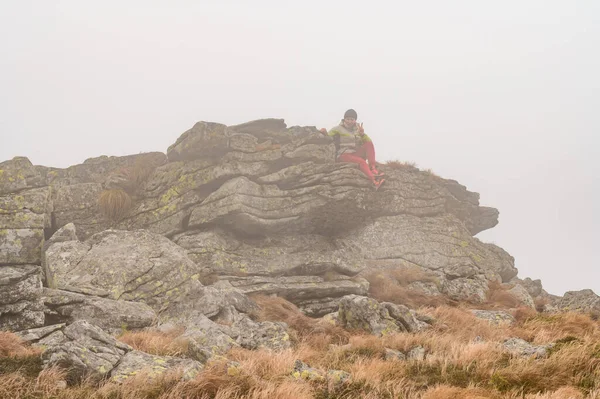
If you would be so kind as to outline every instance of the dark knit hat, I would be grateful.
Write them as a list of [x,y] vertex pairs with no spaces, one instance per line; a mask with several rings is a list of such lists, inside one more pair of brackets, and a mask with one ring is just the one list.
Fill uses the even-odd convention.
[[354,109],[350,109],[346,111],[344,115],[344,118],[348,118],[348,117],[352,118],[357,119],[357,113]]

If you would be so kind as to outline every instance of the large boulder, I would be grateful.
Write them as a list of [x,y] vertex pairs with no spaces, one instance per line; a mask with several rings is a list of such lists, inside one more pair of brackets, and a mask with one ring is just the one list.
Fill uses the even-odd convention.
[[340,325],[348,329],[362,330],[378,336],[383,336],[401,331],[411,332],[419,331],[419,323],[411,312],[405,306],[388,303],[379,303],[374,299],[365,296],[349,295],[341,299],[338,312],[338,320]]
[[226,126],[221,124],[201,121],[197,123],[190,129],[182,134],[174,144],[169,147],[167,154],[169,161],[192,160],[204,157],[218,156],[226,152],[229,146],[229,133]]
[[97,327],[85,321],[81,320],[73,323],[62,330],[64,338],[62,342],[58,342],[48,347],[41,357],[45,368],[56,366],[66,369],[68,380],[73,382],[88,378],[93,381],[99,381],[107,377],[111,371],[132,348],[125,344],[120,342]]
[[595,315],[600,315],[600,296],[596,295],[590,288],[578,291],[568,291],[560,298],[556,300],[553,304],[558,311],[567,312],[583,312],[597,314]]
[[160,309],[176,299],[185,296],[193,286],[201,285],[198,281],[197,266],[186,255],[185,250],[173,243],[165,237],[145,231],[129,231],[107,230],[93,236],[83,243],[69,241],[52,244],[46,252],[46,265],[48,275],[52,275],[53,288],[76,292],[105,296],[112,300],[142,301],[156,309]]
[[140,302],[120,301],[59,290],[44,288],[42,298],[45,308],[46,320],[70,324],[78,320],[84,320],[101,328],[105,331],[115,335],[125,331],[145,328],[153,324],[157,317],[155,312],[147,304]]

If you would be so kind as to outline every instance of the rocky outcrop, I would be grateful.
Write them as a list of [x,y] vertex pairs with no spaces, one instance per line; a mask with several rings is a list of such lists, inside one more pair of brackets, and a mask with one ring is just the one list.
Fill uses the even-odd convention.
[[[509,282],[517,274],[513,258],[497,246],[480,242],[473,235],[497,224],[498,211],[479,205],[479,196],[458,183],[414,168],[380,166],[387,176],[386,185],[376,193],[356,165],[335,163],[333,141],[313,127],[287,127],[282,119],[265,119],[232,126],[200,121],[187,131],[164,153],[152,153],[118,157],[98,157],[65,169],[36,166],[23,157],[0,163],[0,272],[34,285],[35,267],[42,266],[41,280],[49,287],[44,297],[45,307],[41,307],[41,286],[0,310],[2,319],[32,313],[38,317],[20,325],[6,321],[6,328],[33,328],[48,324],[88,320],[114,333],[124,324],[133,329],[147,325],[152,313],[146,305],[155,312],[159,323],[175,323],[191,329],[232,309],[243,316],[257,308],[247,294],[275,294],[291,301],[312,317],[334,312],[348,295],[366,296],[369,286],[362,277],[372,269],[403,266],[418,267],[436,276],[436,282],[412,282],[435,295],[445,295],[456,300],[485,301],[489,281]],[[109,220],[99,212],[99,195],[107,189],[122,189],[134,203],[121,219]],[[391,304],[380,304],[383,324],[390,318],[399,331],[412,331],[423,327],[406,314],[408,310]],[[254,325],[252,320],[242,316],[237,322],[254,331],[266,330],[265,336],[285,336],[279,326]],[[243,346],[259,348],[261,332],[248,338],[242,333],[224,334]]]
[[564,294],[564,296],[559,298],[552,303],[553,307],[558,311],[569,312],[582,312],[591,313],[596,315],[600,315],[600,296],[596,295],[592,290],[588,289],[577,291],[569,291]]

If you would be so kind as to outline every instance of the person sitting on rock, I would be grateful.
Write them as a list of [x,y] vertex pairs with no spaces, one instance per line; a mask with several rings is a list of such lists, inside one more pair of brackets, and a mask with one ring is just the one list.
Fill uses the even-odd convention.
[[323,134],[327,134],[333,138],[336,145],[336,162],[343,162],[354,163],[358,164],[361,170],[373,183],[376,190],[384,183],[383,174],[376,169],[375,152],[374,146],[372,141],[364,131],[363,124],[356,123],[357,117],[357,113],[354,109],[350,109],[345,112],[344,117],[339,124],[328,131],[324,128],[320,130]]

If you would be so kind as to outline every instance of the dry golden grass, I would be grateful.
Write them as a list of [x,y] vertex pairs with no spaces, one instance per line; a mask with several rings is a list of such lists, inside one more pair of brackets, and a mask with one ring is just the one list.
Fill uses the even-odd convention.
[[22,341],[19,337],[12,333],[8,332],[0,332],[0,357],[15,357],[34,356],[40,354],[40,350],[33,348]]
[[183,329],[176,329],[170,332],[166,333],[158,331],[144,331],[126,332],[117,339],[129,345],[134,349],[155,355],[164,356],[184,356],[188,351],[188,341],[176,338],[183,333]]
[[435,275],[415,266],[407,266],[391,269],[387,269],[376,271],[369,273],[364,276],[370,283],[369,296],[381,301],[403,304],[412,308],[424,306],[437,306],[453,302],[447,298],[442,296],[431,296],[409,288],[410,283],[419,281],[421,282],[439,284],[439,281]]
[[[261,312],[257,317],[288,322],[300,331],[298,340],[292,349],[280,351],[234,349],[226,355],[229,360],[219,359],[208,364],[197,377],[189,381],[180,381],[181,374],[174,372],[152,379],[139,375],[129,379],[121,386],[109,382],[98,386],[84,383],[63,389],[64,372],[54,369],[35,374],[13,366],[0,368],[0,398],[29,399],[132,399],[295,398],[399,398],[426,399],[449,398],[496,398],[533,399],[600,398],[600,338],[599,323],[588,316],[579,314],[537,315],[530,313],[520,318],[515,326],[495,326],[476,318],[465,308],[445,306],[425,310],[438,321],[431,329],[417,333],[402,333],[380,337],[345,332],[345,340],[338,340],[338,331],[320,327],[321,322],[302,315],[296,307],[283,299],[274,297],[255,297],[261,306]],[[146,333],[126,333],[120,339],[139,349],[158,354],[177,354],[171,345],[179,331],[168,334]],[[334,369],[350,372],[351,380],[337,386],[331,381],[312,381],[296,380],[291,374],[297,358],[322,371]],[[550,349],[548,358],[537,359],[510,355],[502,350],[501,344],[507,337],[522,336],[537,344],[557,343]],[[425,360],[385,361],[385,347],[405,352],[419,344],[427,353]],[[4,335],[3,355],[22,353],[21,361],[32,359],[31,350],[9,335]],[[0,367],[4,360],[14,358],[0,357]],[[230,361],[240,364],[234,367]]]
[[104,217],[110,221],[115,222],[119,221],[127,215],[132,206],[132,200],[129,194],[127,194],[123,189],[110,189],[108,190],[104,190],[100,195],[98,202],[99,210]]
[[455,387],[445,385],[441,385],[428,390],[423,394],[422,399],[497,399],[504,398],[504,396],[489,390],[481,388],[469,387],[465,388]]
[[413,170],[417,169],[417,165],[415,162],[409,161],[392,160],[385,162],[384,165],[393,169],[402,170],[402,169],[407,170]]
[[321,347],[324,347],[331,343],[346,343],[350,334],[342,328],[331,325],[309,317],[303,314],[295,305],[281,297],[261,295],[251,295],[252,299],[259,305],[260,311],[255,317],[259,320],[264,321],[281,321],[287,323],[289,327],[296,331],[298,335],[295,339],[301,341],[310,342]]
[[157,167],[162,164],[163,160],[151,154],[144,154],[136,156],[136,157],[132,164],[123,166],[112,172],[112,175],[119,181],[118,186],[127,192],[130,196],[136,196],[140,191],[145,183],[149,178]]
[[508,291],[511,287],[502,284],[491,280],[488,284],[489,289],[487,295],[487,303],[479,305],[480,308],[484,309],[505,309],[516,308],[520,306],[520,302],[517,297]]

